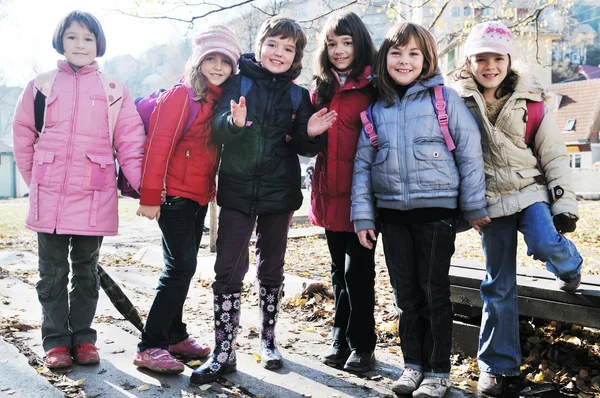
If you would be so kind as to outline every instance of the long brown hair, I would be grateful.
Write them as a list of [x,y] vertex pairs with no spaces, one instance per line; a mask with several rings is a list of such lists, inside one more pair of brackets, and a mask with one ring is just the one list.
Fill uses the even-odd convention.
[[201,63],[196,65],[192,62],[192,58],[190,57],[185,66],[184,79],[186,83],[192,87],[196,95],[194,100],[199,101],[203,103],[208,103],[207,97],[209,90],[209,85],[208,80],[201,72]]
[[329,102],[334,94],[336,78],[331,70],[332,66],[328,56],[327,47],[328,38],[332,35],[341,36],[347,35],[352,37],[354,52],[354,57],[351,67],[351,71],[347,78],[353,79],[361,75],[366,66],[373,65],[376,55],[376,51],[375,46],[367,28],[358,15],[353,12],[345,12],[343,13],[335,14],[327,20],[320,34],[319,42],[313,58],[314,86],[319,102]]
[[433,76],[436,72],[438,65],[438,57],[435,39],[423,26],[409,22],[401,22],[390,29],[387,33],[385,38],[378,51],[375,70],[377,87],[379,91],[379,98],[385,100],[387,107],[393,105],[396,97],[396,92],[395,88],[397,85],[387,72],[387,54],[391,48],[405,46],[413,39],[424,56],[422,73],[417,79],[425,80]]
[[[511,68],[512,60],[509,54],[509,64],[507,68],[507,74],[504,80],[499,85],[494,94],[495,98],[499,99],[509,93],[514,92],[519,80],[519,74]],[[483,88],[475,78],[472,72],[470,58],[466,57],[465,61],[462,67],[453,75],[453,79],[456,81],[467,79],[472,79],[476,84],[479,91],[483,94]]]

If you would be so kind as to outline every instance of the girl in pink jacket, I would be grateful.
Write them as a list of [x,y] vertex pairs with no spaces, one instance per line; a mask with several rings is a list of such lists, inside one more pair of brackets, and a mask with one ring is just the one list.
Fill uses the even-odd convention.
[[[29,83],[18,104],[13,124],[14,153],[18,168],[30,190],[26,227],[38,233],[38,247],[40,280],[35,287],[43,310],[42,331],[43,347],[46,352],[45,365],[49,368],[69,367],[74,359],[78,364],[94,364],[100,362],[96,346],[96,331],[90,327],[97,307],[99,284],[97,269],[100,247],[104,236],[118,234],[118,209],[114,153],[127,178],[135,188],[139,187],[145,137],[143,125],[128,91],[114,78],[100,73],[95,58],[104,54],[106,46],[105,36],[98,20],[89,13],[74,11],[65,16],[57,26],[53,39],[53,47],[67,59],[58,63],[58,69],[43,76],[51,76],[48,91],[43,90],[39,77]],[[67,289],[70,257],[72,265],[71,290]],[[46,107],[40,114],[39,101],[45,101]],[[34,100],[38,107],[34,113]]]

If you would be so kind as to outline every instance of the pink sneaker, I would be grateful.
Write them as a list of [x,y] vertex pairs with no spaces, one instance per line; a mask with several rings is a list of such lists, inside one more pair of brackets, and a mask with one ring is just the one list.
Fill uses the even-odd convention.
[[72,365],[72,360],[71,355],[70,348],[66,346],[59,346],[51,349],[46,353],[46,357],[44,361],[45,366],[50,369],[55,369],[68,367]]
[[88,365],[95,364],[99,363],[100,359],[97,349],[93,344],[89,343],[81,343],[74,346],[73,351],[73,358],[75,362],[80,365]]
[[167,350],[156,348],[150,348],[140,352],[135,352],[133,363],[137,366],[147,368],[153,371],[161,373],[181,373],[184,369],[184,364],[173,358]]
[[189,337],[183,341],[179,343],[168,347],[168,351],[172,354],[179,355],[187,358],[194,359],[203,358],[207,356],[211,353],[211,349],[209,346],[197,343],[193,338]]

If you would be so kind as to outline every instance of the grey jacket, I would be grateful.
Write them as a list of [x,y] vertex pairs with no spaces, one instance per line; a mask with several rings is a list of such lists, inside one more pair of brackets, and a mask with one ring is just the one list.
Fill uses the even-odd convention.
[[372,146],[364,129],[360,136],[354,165],[351,216],[356,231],[375,228],[376,207],[404,210],[434,207],[455,209],[459,207],[468,221],[486,216],[485,180],[479,129],[474,118],[455,91],[447,87],[447,110],[450,133],[456,146],[455,151],[449,151],[443,138],[430,95],[430,88],[444,83],[440,73],[427,80],[415,82],[408,90],[403,98],[386,109],[384,101],[376,101],[372,112],[379,143],[378,147]]

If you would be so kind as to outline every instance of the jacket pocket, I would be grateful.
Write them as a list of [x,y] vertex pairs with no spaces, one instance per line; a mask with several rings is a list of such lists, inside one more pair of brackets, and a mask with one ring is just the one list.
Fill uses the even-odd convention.
[[83,190],[90,190],[99,191],[111,187],[115,182],[115,166],[113,157],[110,155],[86,154],[84,181]]
[[31,182],[43,186],[47,186],[49,185],[52,173],[52,168],[54,161],[54,152],[40,149],[37,149],[34,153],[33,159],[32,178]]
[[421,139],[414,142],[413,150],[416,161],[417,175],[419,185],[423,187],[431,188],[446,187],[444,188],[458,187],[458,173],[452,153],[448,150],[444,141],[440,139]]

